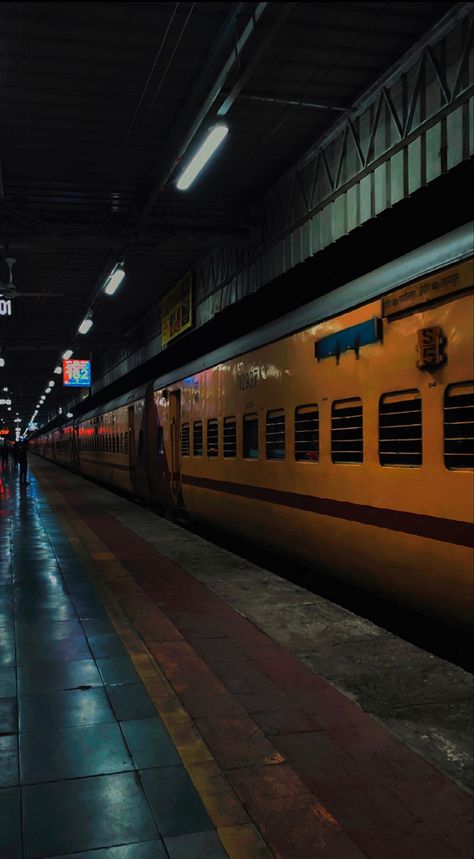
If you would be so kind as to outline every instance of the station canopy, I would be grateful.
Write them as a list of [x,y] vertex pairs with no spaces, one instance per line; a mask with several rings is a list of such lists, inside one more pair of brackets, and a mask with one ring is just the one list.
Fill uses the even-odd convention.
[[[7,387],[13,411],[0,407],[2,420],[11,420],[17,411],[25,427],[50,379],[58,382],[47,396],[49,411],[67,401],[60,377],[52,374],[62,352],[70,346],[81,359],[119,345],[124,332],[165,294],[202,255],[225,244],[240,246],[251,238],[250,207],[335,121],[453,5],[435,2],[191,3],[12,2],[0,4],[1,64],[0,282],[15,284],[10,310],[0,317],[0,388]],[[176,179],[209,128],[224,121],[230,132],[215,158],[187,191],[177,190]],[[109,273],[122,258],[126,258],[126,279],[113,298],[105,296],[96,301],[93,330],[82,338],[76,331]]]

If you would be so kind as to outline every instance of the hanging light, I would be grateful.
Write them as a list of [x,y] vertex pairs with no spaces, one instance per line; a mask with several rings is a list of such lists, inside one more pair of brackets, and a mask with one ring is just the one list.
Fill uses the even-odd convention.
[[125,276],[125,272],[122,267],[118,267],[109,277],[104,288],[104,292],[108,295],[112,295],[115,293]]
[[90,317],[86,317],[81,324],[78,329],[78,333],[83,334],[87,334],[90,329],[93,325],[93,321]]
[[187,190],[226,137],[228,133],[228,127],[224,125],[220,124],[213,127],[209,132],[206,138],[197,152],[188,165],[181,174],[176,183],[179,190]]

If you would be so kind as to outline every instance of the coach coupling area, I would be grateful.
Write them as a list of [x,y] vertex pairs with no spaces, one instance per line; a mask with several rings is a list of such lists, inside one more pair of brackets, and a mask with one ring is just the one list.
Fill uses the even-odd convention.
[[[31,483],[22,488],[14,471],[0,474],[0,859],[272,859],[407,859],[472,857],[472,797],[469,792],[471,756],[467,734],[472,695],[469,676],[284,580],[57,466],[33,457]],[[384,647],[393,678],[391,695],[377,715],[377,685],[370,681],[375,649],[379,675]],[[365,690],[349,690],[353,655],[367,662]],[[445,711],[459,711],[466,727],[448,731]],[[396,677],[399,664],[412,681],[404,690]],[[337,653],[338,636],[351,646]],[[413,689],[418,675],[418,703]]]

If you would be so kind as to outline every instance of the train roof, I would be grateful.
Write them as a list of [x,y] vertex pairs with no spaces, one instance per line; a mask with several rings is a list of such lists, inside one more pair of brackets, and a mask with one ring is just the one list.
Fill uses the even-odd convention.
[[291,312],[285,317],[278,319],[156,379],[154,383],[154,390],[161,389],[172,383],[196,374],[250,351],[278,340],[375,299],[390,291],[471,256],[474,251],[474,221],[469,223],[437,239],[314,300]]
[[[461,227],[322,296],[291,312],[286,316],[274,321],[166,374],[157,378],[153,383],[154,390],[159,390],[181,379],[189,377],[250,351],[278,340],[379,297],[390,291],[471,256],[474,251],[474,221]],[[76,422],[81,423],[142,399],[151,381],[81,416]]]

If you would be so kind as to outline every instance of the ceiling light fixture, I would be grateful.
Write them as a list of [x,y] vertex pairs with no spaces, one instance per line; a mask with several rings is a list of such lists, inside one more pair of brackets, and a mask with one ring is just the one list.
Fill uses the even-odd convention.
[[83,334],[87,334],[93,324],[93,320],[91,318],[87,317],[86,317],[81,324],[78,329],[78,333]]
[[177,181],[177,188],[184,191],[188,189],[228,134],[228,126],[220,124],[213,127],[209,132],[206,138],[197,152],[189,164],[181,174]]
[[55,383],[55,381],[54,380],[50,380],[49,383],[48,382],[50,388],[54,387]]
[[62,372],[62,368],[59,364],[58,366],[56,366],[54,370],[54,374],[61,374]]
[[63,360],[67,360],[70,359],[73,354],[73,350],[69,349],[62,354],[62,356]]
[[5,367],[5,359],[2,357],[0,357],[0,367]]
[[125,272],[122,267],[118,267],[109,277],[104,288],[104,292],[108,295],[112,295],[115,293],[125,276]]

